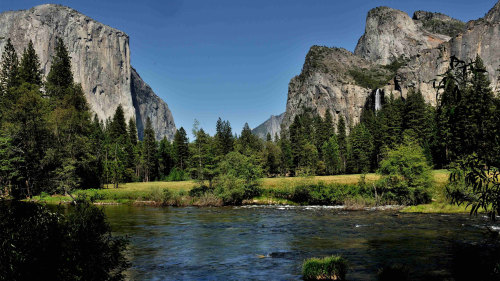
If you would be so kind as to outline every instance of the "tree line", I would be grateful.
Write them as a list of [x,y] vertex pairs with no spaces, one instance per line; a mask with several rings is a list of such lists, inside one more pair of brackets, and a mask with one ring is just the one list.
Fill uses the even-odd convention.
[[138,140],[135,119],[126,120],[122,106],[118,105],[114,116],[104,121],[92,115],[80,85],[74,82],[69,54],[62,40],[58,39],[56,43],[48,77],[42,77],[39,60],[30,41],[19,58],[9,39],[3,52],[0,70],[0,155],[1,161],[0,182],[3,187],[8,187],[14,197],[30,196],[41,193],[66,193],[77,188],[97,188],[107,184],[115,186],[123,182],[141,181],[194,179],[211,183],[221,172],[221,163],[230,152],[238,153],[255,166],[266,176],[327,175],[376,171],[387,152],[411,139],[420,145],[430,166],[437,168],[446,167],[461,157],[475,153],[486,155],[489,162],[498,166],[499,152],[498,137],[500,102],[491,90],[484,65],[478,56],[473,63],[473,70],[463,71],[456,65],[451,64],[438,89],[437,107],[428,105],[419,91],[410,91],[406,98],[390,96],[386,98],[380,110],[375,111],[368,100],[362,111],[360,123],[348,128],[343,117],[339,116],[336,125],[330,110],[322,117],[305,108],[296,116],[288,129],[262,140],[252,134],[249,124],[245,124],[240,134],[233,134],[230,122],[219,118],[216,124],[216,133],[212,136],[203,130],[195,120],[191,142],[183,127],[177,130],[172,142],[165,138],[157,142],[150,118],[146,121],[143,140]]

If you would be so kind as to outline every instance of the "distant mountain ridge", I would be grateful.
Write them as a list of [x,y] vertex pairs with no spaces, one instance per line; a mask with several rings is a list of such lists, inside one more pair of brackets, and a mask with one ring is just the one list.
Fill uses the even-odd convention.
[[122,105],[126,119],[134,118],[138,126],[139,136],[142,137],[142,127],[150,116],[158,139],[165,137],[172,140],[176,130],[173,118],[167,104],[155,94],[152,90],[140,77],[130,64],[129,36],[123,32],[98,22],[68,7],[52,4],[47,4],[34,7],[28,10],[0,12],[0,51],[2,51],[9,37],[17,52],[21,53],[31,39],[37,54],[40,59],[43,74],[48,75],[56,37],[62,38],[68,49],[75,81],[81,84],[90,107],[98,116],[102,120],[112,117],[118,105]]
[[252,130],[252,133],[256,135],[260,138],[265,140],[267,136],[268,132],[270,134],[272,139],[274,140],[276,133],[279,137],[280,135],[281,129],[281,125],[284,115],[284,113],[281,114],[276,116],[275,115],[271,115],[271,117],[267,120]]

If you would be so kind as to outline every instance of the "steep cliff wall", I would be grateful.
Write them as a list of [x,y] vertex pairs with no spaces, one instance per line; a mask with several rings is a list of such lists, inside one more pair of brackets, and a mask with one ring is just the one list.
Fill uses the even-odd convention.
[[272,139],[274,139],[276,134],[280,137],[281,128],[281,124],[283,120],[285,113],[276,116],[275,115],[271,115],[271,117],[267,120],[252,130],[252,133],[256,135],[260,138],[265,140],[267,136],[268,132],[270,134]]
[[413,88],[421,91],[426,99],[426,100],[433,104],[437,103],[435,97],[436,91],[433,87],[433,81],[439,81],[439,75],[446,71],[449,65],[450,56],[455,56],[460,59],[465,61],[469,61],[475,58],[477,54],[481,57],[488,72],[492,88],[496,92],[500,90],[500,26],[500,0],[484,17],[478,20],[468,22],[464,31],[453,38],[449,41],[441,44],[436,48],[422,51],[419,56],[413,57],[407,65],[399,70],[397,75],[404,93]]
[[379,88],[384,90],[385,95],[405,96],[410,89],[420,90],[429,103],[436,105],[436,91],[433,87],[433,81],[439,80],[439,76],[448,69],[450,56],[455,56],[463,60],[474,59],[477,53],[483,59],[491,81],[493,90],[500,91],[500,0],[483,18],[466,24],[442,14],[418,11],[410,18],[405,12],[385,7],[374,8],[368,13],[365,32],[358,42],[354,54],[344,49],[313,46],[306,57],[301,74],[290,80],[286,110],[281,129],[288,129],[295,115],[301,113],[305,106],[321,116],[329,109],[332,113],[335,123],[342,114],[350,127],[359,121],[362,108],[373,90]]
[[365,32],[359,40],[354,52],[358,56],[380,64],[388,64],[402,56],[408,58],[416,55],[425,49],[434,48],[440,44],[449,40],[449,36],[445,34],[433,33],[443,30],[441,29],[424,28],[422,23],[437,22],[441,23],[445,26],[448,25],[444,19],[436,16],[432,17],[433,13],[427,13],[419,12],[416,18],[420,20],[414,20],[405,13],[398,10],[386,7],[379,7],[370,10],[367,16],[366,23]]
[[[4,47],[9,37],[19,54],[31,39],[40,60],[44,75],[48,74],[56,38],[61,37],[67,46],[71,59],[75,81],[81,84],[91,108],[97,114],[100,119],[104,120],[113,115],[118,104],[122,104],[126,118],[137,118],[138,122],[146,118],[141,114],[152,115],[156,132],[162,132],[175,131],[175,126],[168,107],[164,106],[167,110],[164,116],[136,109],[132,100],[129,37],[123,32],[100,23],[70,8],[58,5],[46,4],[26,10],[4,12],[0,14],[0,51]],[[162,102],[159,98],[154,99],[147,99],[147,102]],[[143,107],[149,109],[156,106],[143,104]],[[158,121],[156,119],[169,119],[170,122]],[[169,126],[166,130],[164,125]],[[161,133],[157,137],[162,137]],[[140,115],[136,116],[137,111]]]

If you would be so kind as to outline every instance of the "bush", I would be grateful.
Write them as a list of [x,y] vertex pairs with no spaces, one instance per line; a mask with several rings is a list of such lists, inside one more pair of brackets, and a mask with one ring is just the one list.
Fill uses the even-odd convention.
[[428,164],[422,148],[417,143],[409,141],[398,146],[393,150],[389,151],[387,155],[381,162],[378,172],[383,177],[376,183],[377,191],[385,202],[395,202],[406,205],[416,205],[430,202],[431,198],[429,190],[432,185],[432,179],[431,170]]
[[345,276],[348,270],[348,265],[347,260],[340,256],[329,256],[331,257],[319,258],[311,258],[304,261],[302,269],[303,280],[345,280]]
[[173,168],[170,173],[165,179],[167,181],[184,181],[189,179],[189,177],[188,173],[183,170],[175,168]]
[[237,205],[241,204],[243,200],[252,198],[261,194],[261,189],[258,181],[262,174],[261,168],[252,157],[248,157],[237,152],[230,152],[225,156],[224,160],[220,162],[217,171],[219,175],[214,180],[214,194],[223,200],[223,203],[227,205]]
[[246,199],[250,199],[254,197],[259,196],[262,192],[260,188],[257,184],[251,184],[247,183],[244,179],[236,177],[232,175],[222,175],[217,178],[215,186],[216,186],[214,193],[223,200],[224,205],[241,205],[242,201]]
[[128,266],[123,251],[126,245],[126,240],[112,236],[110,227],[103,212],[89,202],[78,199],[77,204],[64,216],[58,212],[52,212],[44,206],[32,203],[0,201],[0,280],[122,280],[124,277],[122,273]]

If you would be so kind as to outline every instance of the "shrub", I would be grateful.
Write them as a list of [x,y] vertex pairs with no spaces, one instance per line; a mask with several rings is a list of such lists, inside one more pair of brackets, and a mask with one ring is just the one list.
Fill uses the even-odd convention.
[[112,236],[110,227],[102,210],[83,200],[77,198],[77,205],[72,208],[64,215],[58,212],[53,212],[41,205],[32,203],[0,201],[0,280],[122,280],[124,277],[122,273],[128,266],[123,251],[126,245],[126,240]]
[[348,265],[347,260],[340,256],[329,256],[331,257],[319,258],[311,258],[304,261],[302,269],[303,280],[345,280],[345,276],[348,270]]
[[252,198],[261,194],[261,189],[258,180],[262,173],[260,166],[255,161],[255,159],[248,157],[237,152],[230,152],[225,156],[224,160],[219,163],[218,172],[219,175],[214,179],[214,194],[223,200],[224,204],[238,205],[242,203],[243,200]]
[[261,188],[256,184],[247,183],[244,179],[236,177],[233,175],[221,175],[217,177],[215,184],[216,188],[215,188],[214,192],[218,197],[222,199],[225,205],[240,205],[243,200],[252,198],[261,194]]
[[175,168],[173,168],[170,173],[165,179],[167,181],[184,181],[189,179],[189,177],[188,173],[183,170]]
[[412,141],[407,142],[398,146],[393,150],[389,151],[387,155],[381,162],[378,172],[382,177],[376,184],[378,193],[383,194],[381,198],[387,202],[396,202],[400,204],[411,205],[426,203],[430,202],[431,196],[429,190],[432,185],[432,179],[431,170],[427,163],[423,150],[419,145]]

